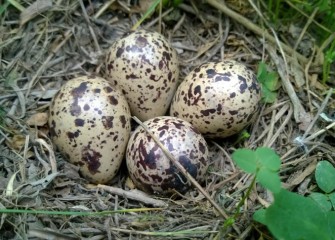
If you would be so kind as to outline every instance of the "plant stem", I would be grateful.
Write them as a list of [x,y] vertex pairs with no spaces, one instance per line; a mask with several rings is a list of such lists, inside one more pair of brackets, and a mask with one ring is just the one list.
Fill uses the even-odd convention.
[[248,188],[246,193],[242,198],[238,204],[236,208],[236,212],[234,214],[233,218],[236,219],[240,213],[240,209],[244,203],[247,198],[249,198],[250,195],[253,188],[255,184],[258,171],[258,169],[251,183]]
[[256,180],[256,175],[257,177],[258,169],[251,183],[248,188],[246,193],[239,202],[236,208],[236,210],[233,216],[226,219],[221,229],[216,237],[216,239],[222,239],[219,237],[224,235],[223,234],[228,228],[229,227],[234,224],[235,220],[238,216],[240,213],[240,209],[244,203],[247,198],[249,197],[252,190],[255,184]]

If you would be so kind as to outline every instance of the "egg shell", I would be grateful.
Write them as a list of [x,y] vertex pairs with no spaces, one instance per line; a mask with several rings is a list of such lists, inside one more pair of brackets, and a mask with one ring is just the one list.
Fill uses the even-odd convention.
[[221,62],[209,62],[201,65],[190,72],[179,86],[172,101],[170,111],[170,115],[183,119],[189,122],[194,126],[206,137],[212,138],[219,137],[227,137],[236,134],[252,122],[260,107],[261,91],[260,86],[253,71],[237,61],[230,60],[226,60]]
[[94,77],[82,76],[68,81],[64,84],[54,98],[50,106],[49,121],[50,133],[52,140],[61,153],[72,163],[79,166],[81,174],[90,181],[94,183],[105,183],[111,180],[117,173],[124,157],[125,151],[130,134],[130,110],[125,98],[119,89],[112,85],[105,79],[98,77]]
[[[149,193],[155,193],[161,195],[171,195],[175,190],[181,193],[185,193],[190,188],[190,184],[185,177],[177,168],[174,164],[165,154],[143,127],[139,126],[133,133],[129,140],[126,152],[126,162],[130,177],[138,188]],[[181,119],[167,116],[158,117],[145,121],[144,124],[175,158],[194,178],[200,182],[203,180],[208,167],[208,147],[206,142],[202,135],[189,123]]]
[[166,113],[177,87],[179,73],[178,58],[176,52],[162,35],[156,32],[152,32],[145,30],[138,30],[113,43],[109,50],[106,60],[106,78],[112,82],[112,84],[119,86],[122,90],[127,99],[132,114],[136,116],[142,121],[158,116],[164,115]]

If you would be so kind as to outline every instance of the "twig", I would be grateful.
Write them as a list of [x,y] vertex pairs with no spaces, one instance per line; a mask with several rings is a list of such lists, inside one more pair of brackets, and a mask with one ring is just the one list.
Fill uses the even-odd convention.
[[120,188],[99,184],[98,183],[97,187],[105,190],[113,194],[114,194],[134,200],[145,203],[146,204],[152,205],[156,207],[167,207],[167,203],[161,200],[154,199],[149,196],[143,192],[135,189],[133,190],[127,191]]
[[148,29],[158,22],[159,22],[160,17],[161,18],[164,18],[166,16],[174,10],[174,8],[170,8],[168,9],[163,13],[162,14],[162,15],[156,18],[150,22],[146,24],[143,28],[144,29]]
[[334,122],[330,124],[323,129],[322,129],[315,133],[303,140],[306,141],[310,141],[314,139],[318,136],[322,134],[328,130],[335,127],[335,122]]
[[[307,136],[310,131],[316,122],[319,117],[319,116],[324,110],[328,103],[331,96],[333,92],[333,90],[331,87],[328,92],[326,97],[325,98],[318,111],[313,120],[308,127],[305,132],[303,136],[302,135],[302,140],[304,140]],[[310,138],[309,140],[311,140]]]
[[83,15],[84,18],[87,23],[90,33],[93,39],[96,50],[96,51],[101,52],[101,48],[100,47],[96,36],[94,31],[92,27],[87,13],[83,2],[84,1],[80,0],[79,2],[82,9]]
[[[293,113],[293,111],[291,105],[289,106],[289,110],[285,118],[285,119],[278,129],[277,128],[276,132],[269,141],[268,140],[267,146],[270,147],[274,144],[276,140],[282,132],[283,131],[285,127],[291,119],[291,117]],[[287,110],[286,108],[285,111]],[[282,108],[281,110],[283,110]]]
[[[208,3],[214,7],[221,11],[228,16],[241,24],[258,35],[263,36],[269,41],[273,43],[276,43],[276,39],[266,31],[254,24],[248,19],[230,9],[223,3],[216,0],[207,0]],[[298,53],[292,48],[284,43],[280,42],[280,44],[284,50],[292,55],[296,56],[301,62],[305,63],[309,60],[302,55]]]
[[278,72],[280,76],[284,87],[292,102],[294,110],[294,117],[296,122],[302,122],[306,119],[307,115],[307,114],[297,95],[291,82],[290,81],[288,76],[287,69],[284,69],[282,61],[283,61],[275,52],[275,51],[268,46],[266,47],[278,70]]
[[[43,150],[42,146],[46,148],[47,149],[49,153],[49,157],[48,160],[49,160],[52,172],[53,173],[57,173],[57,163],[54,151],[53,150],[52,145],[48,144],[44,139],[38,138],[39,139],[35,139],[35,142],[40,144],[42,152]],[[46,174],[47,176],[47,173]]]
[[68,40],[72,35],[72,31],[70,30],[69,30],[65,32],[64,35],[59,36],[51,45],[52,46],[56,45],[56,47],[52,49],[51,48],[51,53],[49,54],[47,58],[39,68],[33,76],[28,85],[28,88],[25,96],[27,99],[30,94],[31,90],[35,83],[35,82],[40,75],[47,67],[49,63],[54,56],[58,51]]
[[104,4],[97,12],[94,16],[93,18],[96,19],[98,19],[105,11],[106,10],[116,1],[114,0],[109,0],[111,1],[106,1]]
[[307,30],[307,29],[310,25],[314,19],[315,16],[319,9],[317,8],[315,8],[312,14],[308,19],[308,20],[300,34],[297,40],[296,41],[294,48],[295,52],[300,43],[304,35]]
[[312,112],[313,110],[312,102],[311,97],[310,85],[309,74],[309,70],[313,60],[316,53],[315,48],[313,48],[313,53],[310,55],[312,56],[310,60],[306,65],[304,71],[306,81],[306,89],[308,101],[309,111]]
[[[295,9],[298,12],[307,18],[309,18],[309,15],[304,12],[300,9],[294,4],[290,1],[286,0],[285,2],[291,7]],[[317,25],[319,27],[323,30],[329,33],[332,33],[332,31],[324,26],[324,25],[321,24],[313,18],[312,20],[313,24]]]

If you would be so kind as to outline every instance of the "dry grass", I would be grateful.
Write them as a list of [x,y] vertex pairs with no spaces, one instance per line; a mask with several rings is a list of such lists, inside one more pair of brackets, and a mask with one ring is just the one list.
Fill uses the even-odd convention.
[[[1,215],[0,228],[0,239],[218,239],[218,233],[222,228],[225,220],[202,194],[194,189],[177,200],[146,196],[147,203],[140,193],[129,189],[126,180],[127,175],[124,167],[110,185],[115,189],[91,185],[79,176],[77,167],[68,163],[55,151],[49,138],[46,123],[48,107],[53,96],[64,82],[78,75],[89,73],[100,74],[105,52],[112,42],[127,32],[139,19],[144,10],[126,1],[85,1],[85,5],[80,1],[40,1],[35,5],[29,0],[21,8],[10,5],[1,16],[0,47],[0,108],[0,183],[1,195],[0,208],[58,211],[66,213],[61,215],[17,213]],[[233,214],[237,205],[251,181],[251,177],[236,168],[229,157],[233,150],[240,147],[252,148],[267,146],[275,149],[282,159],[281,176],[286,188],[304,194],[314,189],[313,174],[317,161],[325,159],[335,164],[334,100],[329,89],[319,83],[321,66],[318,49],[311,49],[312,55],[307,57],[296,53],[289,41],[278,47],[278,37],[272,32],[267,33],[250,21],[244,22],[232,15],[221,5],[215,5],[217,1],[207,0],[211,4],[201,8],[193,1],[187,1],[179,7],[179,16],[172,22],[155,14],[143,23],[142,27],[162,32],[178,51],[180,59],[181,79],[195,66],[210,60],[233,59],[243,62],[256,71],[257,64],[262,60],[279,73],[283,87],[279,91],[278,100],[273,104],[264,105],[257,120],[250,129],[251,136],[248,140],[232,145],[233,139],[219,140],[211,144],[211,165],[204,189],[229,216]],[[255,210],[270,203],[273,199],[269,193],[257,187],[245,203],[233,228],[225,229],[221,236],[227,239],[250,239],[257,234],[258,227],[253,225],[251,217]],[[228,1],[230,7],[247,17],[263,19],[256,9],[242,1]],[[129,211],[98,215],[81,216],[69,213],[81,211],[97,212],[128,209],[139,209],[143,211]],[[333,122],[327,122],[323,114],[333,118]],[[162,11],[162,16],[169,14],[172,10]],[[155,205],[160,208],[150,209]]]

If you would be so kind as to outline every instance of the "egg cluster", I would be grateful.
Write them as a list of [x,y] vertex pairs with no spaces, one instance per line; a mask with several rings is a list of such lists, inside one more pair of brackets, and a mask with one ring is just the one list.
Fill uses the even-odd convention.
[[[93,183],[107,183],[115,177],[125,156],[130,178],[138,188],[150,193],[169,195],[175,191],[183,193],[189,189],[190,183],[158,145],[148,131],[155,136],[192,177],[199,181],[203,180],[208,167],[208,149],[205,138],[226,137],[235,134],[252,122],[258,110],[261,96],[260,87],[253,72],[242,64],[231,60],[204,63],[189,73],[178,87],[179,70],[177,54],[164,37],[157,33],[144,30],[138,30],[120,39],[112,44],[106,57],[104,78],[99,77],[85,76],[72,79],[66,82],[54,98],[50,106],[49,123],[51,138],[58,149],[70,162],[78,166],[82,175]],[[146,127],[138,126],[131,135],[130,120],[132,115],[138,117]],[[164,116],[170,108],[170,116]]]

